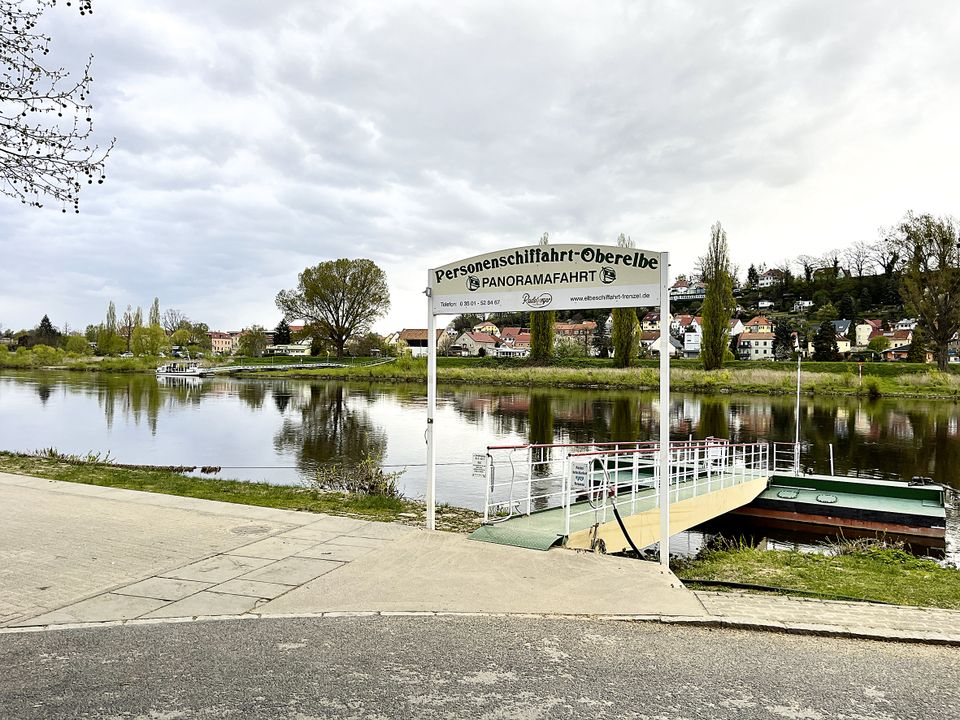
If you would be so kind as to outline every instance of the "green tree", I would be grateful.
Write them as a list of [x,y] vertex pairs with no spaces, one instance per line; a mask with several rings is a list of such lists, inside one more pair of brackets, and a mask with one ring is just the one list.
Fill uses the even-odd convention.
[[747,284],[752,288],[756,288],[759,283],[759,274],[754,264],[751,264],[748,269],[747,274]]
[[911,343],[907,354],[906,361],[913,363],[926,363],[927,359],[927,348],[928,344],[926,336],[921,326],[918,325],[913,331]]
[[159,324],[143,327],[135,328],[133,332],[131,344],[131,351],[138,356],[158,356],[166,352],[170,349],[170,341],[163,329]]
[[258,325],[253,325],[242,333],[238,346],[240,354],[247,357],[261,357],[267,345],[267,338],[264,328]]
[[[551,310],[531,311],[530,318],[531,347],[530,358],[535,363],[542,364],[549,363],[553,355],[554,347],[554,335],[555,311]],[[549,235],[545,231],[539,241],[539,246],[546,246],[549,241]]]
[[867,345],[868,349],[878,354],[882,352],[890,347],[890,340],[886,337],[881,335],[870,339]]
[[184,327],[173,332],[170,338],[172,345],[182,348],[186,348],[190,343],[190,332]]
[[458,334],[472,330],[472,328],[482,322],[482,319],[480,315],[467,313],[456,316],[452,322],[454,328]]
[[342,259],[323,262],[314,267],[307,267],[299,276],[297,288],[278,292],[276,303],[286,319],[303,318],[310,327],[312,335],[328,341],[336,348],[337,356],[342,358],[346,341],[355,335],[365,333],[374,321],[386,313],[391,304],[385,273],[372,261],[367,259]]
[[554,344],[554,356],[558,359],[574,359],[586,357],[586,350],[582,342],[570,337],[559,337]]
[[291,344],[291,334],[289,325],[286,320],[282,318],[276,326],[274,334],[274,344],[279,345]]
[[48,316],[45,314],[32,334],[32,345],[44,345],[50,347],[58,347],[61,340],[61,334],[58,329],[53,326]]
[[785,319],[777,322],[774,328],[773,353],[774,359],[779,361],[788,360],[793,356],[794,349],[793,344],[792,330],[789,324]]
[[608,358],[612,347],[611,336],[607,333],[605,320],[597,323],[597,329],[592,340],[593,347],[596,351],[598,356],[602,358]]
[[813,316],[814,320],[821,322],[838,319],[838,312],[836,307],[831,303],[829,302],[817,309]]
[[159,306],[159,301],[157,297],[155,297],[150,308],[148,319],[148,325],[151,327],[161,327],[161,316]]
[[122,314],[117,327],[118,334],[122,337],[125,344],[125,349],[129,352],[131,344],[133,331],[136,326],[135,321],[135,316],[131,306],[129,303],[124,313]]
[[837,361],[839,357],[835,328],[831,321],[823,321],[814,337],[813,342],[814,351],[813,356],[813,360],[818,361]]
[[857,319],[857,304],[854,298],[849,294],[845,294],[841,299],[837,307],[839,319],[850,320],[852,324]]
[[200,322],[190,323],[189,330],[189,344],[192,352],[200,351],[209,352],[212,350],[212,340],[209,334],[209,327],[206,323]]
[[99,355],[114,355],[123,352],[125,344],[124,340],[120,337],[117,331],[117,321],[116,308],[114,302],[110,300],[105,321],[98,329],[96,342]]
[[[611,339],[615,366],[622,368],[630,367],[638,356],[639,352],[639,324],[635,308],[614,308],[611,313],[612,318]],[[635,245],[631,238],[621,233],[617,239],[618,246],[632,249]]]
[[940,371],[947,372],[949,343],[960,330],[960,237],[955,219],[948,217],[937,218],[927,214],[918,216],[909,211],[899,227],[897,237],[902,256],[905,260],[902,273],[901,294],[908,312],[916,316],[924,330]]
[[[714,370],[722,368],[729,342],[729,323],[735,308],[735,300],[733,294],[733,277],[726,234],[719,221],[711,227],[711,237],[706,255],[699,260],[699,267],[701,278],[708,286],[702,309],[703,327],[703,335],[701,343],[701,355],[705,370]],[[664,324],[667,319],[660,319]]]
[[70,335],[66,341],[65,349],[69,353],[80,355],[85,355],[89,353],[89,345],[85,337],[78,335]]

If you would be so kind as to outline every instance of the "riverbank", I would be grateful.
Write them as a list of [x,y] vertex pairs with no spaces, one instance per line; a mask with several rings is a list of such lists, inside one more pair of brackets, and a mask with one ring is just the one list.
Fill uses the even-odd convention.
[[[639,366],[626,369],[612,368],[609,361],[583,360],[567,366],[539,367],[516,361],[452,358],[441,358],[438,362],[437,378],[439,383],[450,385],[470,385],[648,390],[659,390],[659,373],[654,361],[642,361]],[[864,365],[862,372],[856,363],[809,363],[802,365],[802,390],[805,395],[960,399],[960,373],[939,373],[925,365],[890,367],[893,363]],[[736,362],[722,370],[709,372],[700,368],[698,361],[674,361],[671,371],[671,389],[675,391],[701,393],[792,394],[796,393],[796,370],[787,363]],[[311,379],[356,380],[388,382],[426,382],[426,361],[404,358],[392,363],[368,366],[263,372],[257,376]]]
[[707,548],[693,558],[674,560],[672,568],[689,587],[716,589],[712,584],[697,584],[695,580],[780,588],[785,590],[776,594],[847,600],[856,600],[960,610],[960,569],[942,566],[933,560],[914,556],[897,547],[879,544],[841,543],[823,554],[786,550],[765,550],[753,547],[732,545],[718,548]]
[[[68,456],[49,457],[0,451],[0,471],[76,483],[134,490],[278,509],[292,510],[422,526],[425,521],[425,505],[410,499],[354,493],[320,492],[301,486],[282,486],[226,479],[198,477],[184,474],[190,468],[165,468],[149,466],[121,466],[113,463]],[[442,504],[436,510],[437,529],[455,532],[470,532],[478,526],[483,516],[474,511]]]
[[[548,367],[534,366],[523,360],[496,358],[444,358],[438,358],[438,382],[447,385],[471,385],[605,389],[656,390],[660,387],[657,360],[639,360],[637,366],[626,369],[613,368],[611,360],[596,358],[570,359]],[[835,396],[888,397],[960,400],[960,367],[941,374],[931,365],[902,363],[809,362],[802,364],[802,392],[809,396]],[[786,362],[760,361],[733,361],[723,370],[707,372],[702,369],[698,360],[674,360],[671,369],[671,389],[678,392],[711,393],[740,393],[766,395],[794,394],[796,390],[796,366]],[[371,381],[401,383],[426,383],[426,360],[404,357],[388,363],[381,359],[349,358],[347,368],[297,369],[299,358],[229,359],[231,364],[289,364],[292,369],[257,372],[255,377]],[[156,358],[97,358],[61,356],[52,360],[28,351],[0,354],[0,369],[37,371],[62,370],[82,372],[153,373],[160,360]]]

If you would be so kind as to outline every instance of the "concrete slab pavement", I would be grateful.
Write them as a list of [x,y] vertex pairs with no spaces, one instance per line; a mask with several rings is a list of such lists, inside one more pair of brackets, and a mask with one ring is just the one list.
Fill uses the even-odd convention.
[[[384,611],[413,611],[609,615],[655,614],[676,615],[705,614],[702,606],[691,591],[686,590],[673,574],[654,563],[569,551],[537,552],[521,548],[474,542],[461,535],[419,532],[381,546],[349,563],[337,572],[317,578],[257,609],[260,614],[293,614],[303,612]],[[313,553],[337,542],[346,543],[358,540],[347,536],[314,548]]]
[[182,498],[0,474],[0,633],[93,624],[130,623],[216,617],[343,616],[377,614],[502,614],[591,617],[666,622],[960,645],[960,611],[687,590],[673,574],[652,563],[555,549],[546,553],[467,540],[464,536],[429,532],[401,525]]

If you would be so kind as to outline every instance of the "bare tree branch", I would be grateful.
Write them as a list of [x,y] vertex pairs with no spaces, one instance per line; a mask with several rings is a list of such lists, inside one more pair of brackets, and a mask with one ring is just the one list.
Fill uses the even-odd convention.
[[[93,143],[93,106],[89,99],[93,79],[90,73],[92,55],[78,78],[72,78],[65,68],[48,67],[40,63],[48,53],[51,39],[36,30],[40,15],[55,4],[57,0],[0,0],[0,192],[30,206],[43,207],[43,200],[57,201],[65,214],[69,205],[79,213],[79,194],[84,184],[102,183],[105,179],[104,164],[114,144],[112,139],[105,150]],[[80,15],[92,14],[92,0],[79,0]]]

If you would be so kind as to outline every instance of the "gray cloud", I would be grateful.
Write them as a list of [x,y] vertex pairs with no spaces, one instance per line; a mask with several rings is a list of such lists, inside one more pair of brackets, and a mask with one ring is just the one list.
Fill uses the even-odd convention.
[[558,240],[609,242],[625,231],[642,245],[674,252],[675,272],[687,271],[703,248],[711,221],[724,220],[738,263],[773,261],[869,238],[908,208],[953,213],[960,153],[943,133],[957,115],[960,12],[950,3],[739,2],[712,9],[692,1],[603,3],[283,2],[98,0],[89,19],[58,8],[46,17],[58,61],[74,67],[93,51],[97,132],[118,139],[105,184],[85,191],[81,215],[31,210],[6,201],[0,214],[0,324],[17,327],[35,324],[43,313],[76,326],[100,319],[107,301],[148,305],[153,296],[219,328],[277,322],[272,297],[306,265],[334,257],[370,256],[387,269],[395,307],[382,329],[422,323],[425,268],[486,249],[532,242],[545,230]]

